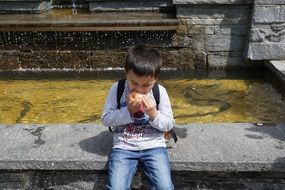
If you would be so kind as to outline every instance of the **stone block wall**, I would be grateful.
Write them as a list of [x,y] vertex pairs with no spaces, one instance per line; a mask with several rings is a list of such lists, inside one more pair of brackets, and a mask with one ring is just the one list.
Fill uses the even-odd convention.
[[254,60],[280,60],[285,59],[285,0],[255,0],[254,2],[253,9],[249,39],[248,44],[248,50],[246,48],[247,58]]
[[0,33],[0,70],[5,71],[41,70],[66,69],[75,70],[86,69],[86,70],[123,67],[128,47],[138,43],[143,43],[155,47],[160,50],[164,61],[164,67],[169,68],[191,68],[200,67],[205,68],[206,58],[205,53],[194,51],[188,48],[176,48],[172,45],[175,34],[175,31],[101,31],[97,32],[6,32]]
[[209,0],[210,1],[201,0],[191,1],[181,0],[174,1],[177,8],[177,16],[180,22],[178,33],[178,38],[176,46],[183,47],[187,47],[205,54],[206,56],[206,67],[211,68],[238,68],[247,66],[243,55],[249,23],[251,10],[251,6],[250,1],[243,1],[239,0],[235,1],[219,1]]
[[[0,172],[0,189],[15,190],[73,190],[77,189],[84,190],[99,190],[104,189],[107,181],[107,171],[92,170],[86,171],[82,170],[56,171],[45,171],[39,170],[35,171],[31,170],[29,171],[14,171]],[[247,172],[236,173],[212,172],[201,172],[181,171],[172,173],[175,189],[180,190],[189,190],[187,189],[196,190],[252,190],[250,189],[259,190],[283,190],[285,187],[285,179],[281,176],[285,173]],[[132,190],[148,190],[149,188],[147,178],[142,173],[137,173],[133,179]]]
[[[176,22],[177,29],[145,30],[146,27],[160,27],[153,24],[151,19],[142,24],[144,28],[130,31],[47,31],[26,31],[19,31],[6,31],[0,33],[0,71],[23,70],[47,70],[60,69],[74,70],[83,69],[87,70],[122,67],[126,51],[132,45],[138,43],[144,43],[161,50],[164,61],[164,67],[170,68],[189,69],[205,68],[234,69],[247,68],[257,66],[265,60],[280,60],[285,59],[285,0],[173,0],[174,12],[160,18],[165,18],[172,22]],[[0,23],[0,28],[9,26],[9,18],[6,22],[4,17]],[[115,26],[120,26],[116,19],[112,21]],[[41,16],[43,23],[50,20],[44,20],[45,16]],[[96,25],[96,21],[89,19],[92,24]],[[105,3],[115,3],[112,1],[101,1]],[[140,22],[139,18],[132,23]],[[131,2],[127,0],[122,2],[126,3]],[[164,2],[164,0],[158,0],[157,2]],[[161,19],[161,23],[166,21]],[[98,2],[94,0],[89,2]]]

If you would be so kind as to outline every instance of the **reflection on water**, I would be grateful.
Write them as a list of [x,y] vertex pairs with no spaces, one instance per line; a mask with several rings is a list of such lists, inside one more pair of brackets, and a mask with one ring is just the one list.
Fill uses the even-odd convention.
[[202,122],[268,122],[285,121],[285,115],[283,114],[285,110],[285,102],[281,95],[269,84],[259,80],[229,80],[187,80],[165,81],[165,86],[168,88],[172,103],[176,120],[179,123]]
[[[279,93],[269,84],[260,79],[228,79],[224,78],[218,79],[209,78],[201,79],[182,76],[173,76],[169,79],[161,78],[159,82],[167,88],[173,108],[175,118],[177,123],[208,122],[276,122],[285,121],[285,101]],[[103,105],[108,91],[113,82],[119,78],[112,77],[108,79],[100,78],[95,78],[80,80],[63,79],[41,80],[0,80],[0,123],[10,124],[15,123],[86,123],[88,122],[99,123]]]

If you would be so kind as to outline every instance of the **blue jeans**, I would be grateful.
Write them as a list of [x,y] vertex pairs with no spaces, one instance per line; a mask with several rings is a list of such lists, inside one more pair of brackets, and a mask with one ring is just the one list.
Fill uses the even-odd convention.
[[139,151],[134,151],[119,149],[113,149],[110,157],[109,162],[108,177],[107,190],[125,190],[130,189],[131,183],[134,175],[137,169],[138,162],[140,162],[143,170],[148,178],[150,185],[150,189],[161,190],[170,190],[174,189],[171,178],[169,159],[168,153],[166,149],[162,147],[157,147],[159,148],[155,148]]

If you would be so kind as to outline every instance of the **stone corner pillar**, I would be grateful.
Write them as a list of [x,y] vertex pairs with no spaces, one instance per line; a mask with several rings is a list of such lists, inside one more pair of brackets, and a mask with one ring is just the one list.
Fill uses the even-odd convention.
[[249,32],[248,45],[246,49],[245,54],[246,58],[253,60],[285,60],[285,0],[255,0],[253,6],[253,11],[251,21],[251,28]]

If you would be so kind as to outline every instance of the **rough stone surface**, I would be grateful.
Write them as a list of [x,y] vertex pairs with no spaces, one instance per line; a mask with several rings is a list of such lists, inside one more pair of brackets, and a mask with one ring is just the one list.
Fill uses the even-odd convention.
[[284,85],[285,83],[285,60],[280,60],[278,61],[270,61],[266,63],[268,64],[264,64],[280,79],[278,80],[281,80]]
[[246,47],[246,57],[252,60],[281,60],[285,59],[285,48],[284,44],[285,40],[285,28],[284,30],[285,22],[285,1],[281,0],[258,0],[254,1],[253,10],[249,40]]
[[[179,25],[177,30],[161,31],[134,31],[78,32],[3,32],[0,35],[0,56],[3,57],[0,67],[4,69],[27,69],[36,68],[51,69],[55,68],[62,69],[87,69],[113,67],[121,67],[124,60],[124,53],[131,45],[142,42],[162,50],[162,54],[165,61],[164,65],[171,68],[175,67],[181,69],[206,68],[211,65],[224,67],[225,60],[231,60],[227,64],[233,63],[233,68],[238,64],[243,64],[239,56],[226,58],[224,55],[221,61],[217,60],[218,57],[209,57],[210,63],[207,59],[208,55],[241,51],[244,49],[250,15],[251,8],[250,4],[236,0],[225,1],[215,5],[214,1],[209,0],[209,4],[177,5],[178,20],[173,19],[167,19],[168,16],[161,20],[179,21]],[[129,24],[146,25],[153,22],[147,21],[143,22],[135,19],[132,22],[124,21]],[[79,24],[79,20],[75,20],[75,24]],[[119,25],[125,24],[121,20]],[[164,24],[160,23],[159,28]],[[94,23],[93,18],[90,22]],[[16,18],[15,22],[19,23]]]
[[[199,1],[174,1],[177,5],[177,15],[180,20],[178,35],[174,44],[174,46],[181,46],[191,48],[194,50],[203,51],[207,53],[207,68],[234,68],[247,67],[243,55],[239,56],[227,56],[232,52],[242,52],[246,46],[246,40],[249,28],[249,22],[251,9],[250,5],[244,2],[240,4],[235,1],[229,1],[221,6],[213,4],[213,1],[208,1],[209,4],[200,2],[202,4],[196,3]],[[235,3],[239,4],[233,6],[229,3]]]
[[206,53],[202,51],[193,51],[192,49],[188,48],[181,48],[183,49],[174,50],[166,52],[162,52],[162,57],[164,61],[163,66],[164,64],[164,67],[172,68],[185,69],[198,69],[196,68],[205,69],[207,66],[206,57]]
[[[34,51],[30,52],[16,51],[8,51],[0,52],[0,71],[7,71],[44,70],[89,70],[111,68],[123,68],[127,50],[120,50],[112,51],[108,50],[86,51],[80,51],[72,50],[68,51],[64,50],[61,51],[56,50],[52,51]],[[206,53],[202,51],[194,51],[189,48],[178,48],[176,49],[160,49],[161,54],[163,59],[163,67],[166,68],[192,69],[195,68],[206,68]]]
[[208,67],[211,68],[217,68],[232,69],[236,69],[240,68],[249,67],[249,65],[246,65],[246,62],[243,56],[232,56],[228,54],[230,53],[220,53],[218,54],[212,54],[208,55]]
[[[220,53],[230,51],[246,51],[245,57],[254,60],[285,59],[285,50],[283,46],[285,37],[284,27],[285,19],[285,1],[281,0],[274,0],[270,1],[266,0],[248,1],[225,1],[219,1],[211,0],[207,1],[199,0],[175,0],[173,4],[177,4],[177,16],[182,20],[181,24],[186,26],[180,30],[180,33],[188,36],[180,38],[179,44],[196,49],[200,51]],[[218,65],[224,66],[231,61],[233,68],[241,59],[232,57],[218,56],[213,54],[209,54],[207,63],[209,67],[215,67]],[[252,26],[251,27],[248,45],[245,42],[245,37],[248,33],[249,28],[247,22],[250,17],[250,8],[249,4],[253,4]],[[232,6],[232,4],[238,3],[238,5]],[[224,6],[216,5],[220,3]]]
[[283,5],[265,5],[267,6],[259,5],[255,5],[254,7],[252,20],[254,24],[259,23],[284,23],[285,21],[285,4]]
[[253,4],[272,5],[279,5],[284,4],[284,0],[173,0],[173,4],[251,4],[255,3]]
[[200,18],[182,18],[179,20],[185,23],[185,24],[192,25],[213,25],[217,26],[222,25],[237,25],[235,24],[247,25],[249,21],[249,18],[244,17],[242,18],[210,18],[206,19]]
[[215,34],[220,35],[218,34],[231,35],[241,35],[246,36],[248,32],[248,25],[242,24],[239,24],[235,25],[225,25],[215,26]]
[[269,190],[267,189],[274,190],[279,190],[284,188],[284,182],[285,180],[281,177],[272,178],[263,176],[263,177],[257,175],[253,173],[243,173],[235,176],[222,173],[218,174],[212,173],[194,173],[182,172],[174,175],[174,180],[179,182],[175,184],[175,188],[181,190],[202,190],[200,189],[207,190]]
[[[179,140],[172,149],[169,149],[171,160],[171,167],[173,171],[221,171],[225,172],[236,171],[266,171],[285,172],[285,137],[284,124],[255,124],[245,123],[233,124],[220,123],[216,124],[199,124],[179,125],[176,129]],[[112,135],[107,128],[98,124],[76,124],[74,125],[63,124],[59,125],[0,125],[0,139],[2,139],[0,146],[0,170],[106,170],[106,162],[112,146]]]
[[251,59],[252,60],[280,60],[285,59],[285,53],[284,55],[285,49],[285,44],[283,43],[262,43],[250,42],[249,44],[249,48],[247,54],[247,58]]
[[103,1],[93,0],[89,0],[89,10],[93,12],[94,11],[140,11],[149,10],[147,11],[154,10],[159,10],[160,8],[164,8],[173,6],[173,4],[171,0],[154,0],[150,1],[146,0],[135,1],[129,0],[119,1],[121,2],[115,1]]
[[[283,189],[285,185],[284,175],[285,171],[285,124],[279,123],[258,124],[244,123],[217,123],[213,124],[198,124],[178,125],[175,130],[179,138],[178,142],[169,150],[173,180],[176,189],[221,189],[225,190],[234,189],[244,190],[253,189]],[[107,161],[112,145],[112,135],[107,128],[99,124],[61,124],[57,125],[0,125],[0,137],[1,141],[0,148],[0,189],[37,189],[41,190],[48,189],[64,190],[79,189],[104,189],[107,177]],[[149,189],[146,177],[139,170],[134,179],[132,189]]]
[[202,36],[194,36],[193,39],[192,46],[196,49],[202,51],[202,50],[207,51],[217,51],[215,52],[224,51],[242,51],[244,47],[245,43],[245,37],[241,36],[229,35],[204,35]]
[[[173,0],[173,3],[176,4],[248,4],[252,3],[252,0]],[[280,1],[282,0],[278,0]]]
[[264,78],[272,84],[274,85],[274,88],[278,89],[279,92],[285,97],[285,61],[283,60],[279,60],[273,61],[265,61],[264,65],[269,69],[269,71],[265,73]]
[[211,19],[218,18],[236,18],[249,17],[250,13],[250,6],[248,5],[234,5],[236,6],[228,5],[222,5],[224,6],[216,5],[177,5],[177,17],[180,18],[200,18],[204,19],[211,18]]
[[[177,31],[173,28],[166,31],[161,30],[155,31],[120,31],[88,32],[84,31],[76,32],[66,31],[56,32],[52,31],[44,32],[0,32],[0,70],[43,69],[99,69],[113,67],[122,67],[126,50],[134,44],[142,42],[160,49],[165,60],[165,67],[190,68],[219,68],[243,66],[245,61],[242,56],[228,56],[233,52],[245,52],[244,58],[253,60],[285,59],[284,49],[285,35],[284,29],[285,17],[285,1],[281,0],[220,0],[173,0],[176,5],[177,15],[162,15],[150,21],[148,16],[141,20],[134,17],[125,21],[121,20],[117,22],[116,19],[111,22],[96,18],[87,20],[81,19],[80,15],[73,20],[68,20],[69,27],[74,23],[78,28],[83,21],[90,26],[99,22],[101,26],[108,26],[110,30],[113,25],[126,26],[136,25],[138,27],[144,26],[161,27],[178,27]],[[170,1],[159,0],[154,2],[144,1],[148,5],[152,4],[157,6],[161,3],[169,4]],[[64,23],[46,19],[47,24],[57,23],[59,28]],[[34,24],[44,24],[34,19],[28,19],[27,23]],[[3,19],[1,26],[5,28],[11,25]],[[20,24],[18,18],[14,17],[13,23]],[[129,0],[122,2],[133,4]],[[103,1],[91,1],[97,3]]]
[[255,28],[251,30],[251,33],[250,38],[252,41],[253,42],[264,42],[271,43],[269,42],[280,43],[285,43],[285,22],[284,24],[278,25],[271,25],[270,28]]
[[282,5],[283,4],[284,6],[284,3],[285,5],[284,0],[255,0],[255,2],[253,2],[257,5],[261,5],[259,4],[264,5]]
[[[105,185],[107,180],[107,171],[82,171],[21,171],[5,173],[0,173],[0,177],[3,181],[0,182],[0,189],[19,190],[46,190],[50,189],[57,190],[72,190],[77,189],[86,190],[105,189]],[[224,190],[247,190],[251,189],[258,190],[277,190],[284,189],[285,184],[285,180],[281,173],[269,173],[263,172],[259,173],[253,172],[230,173],[218,172],[201,172],[181,171],[179,172],[173,171],[172,176],[175,189],[183,190],[187,189],[196,190],[211,190],[215,189]],[[148,190],[149,188],[147,178],[139,172],[135,175],[131,189],[142,190]]]

